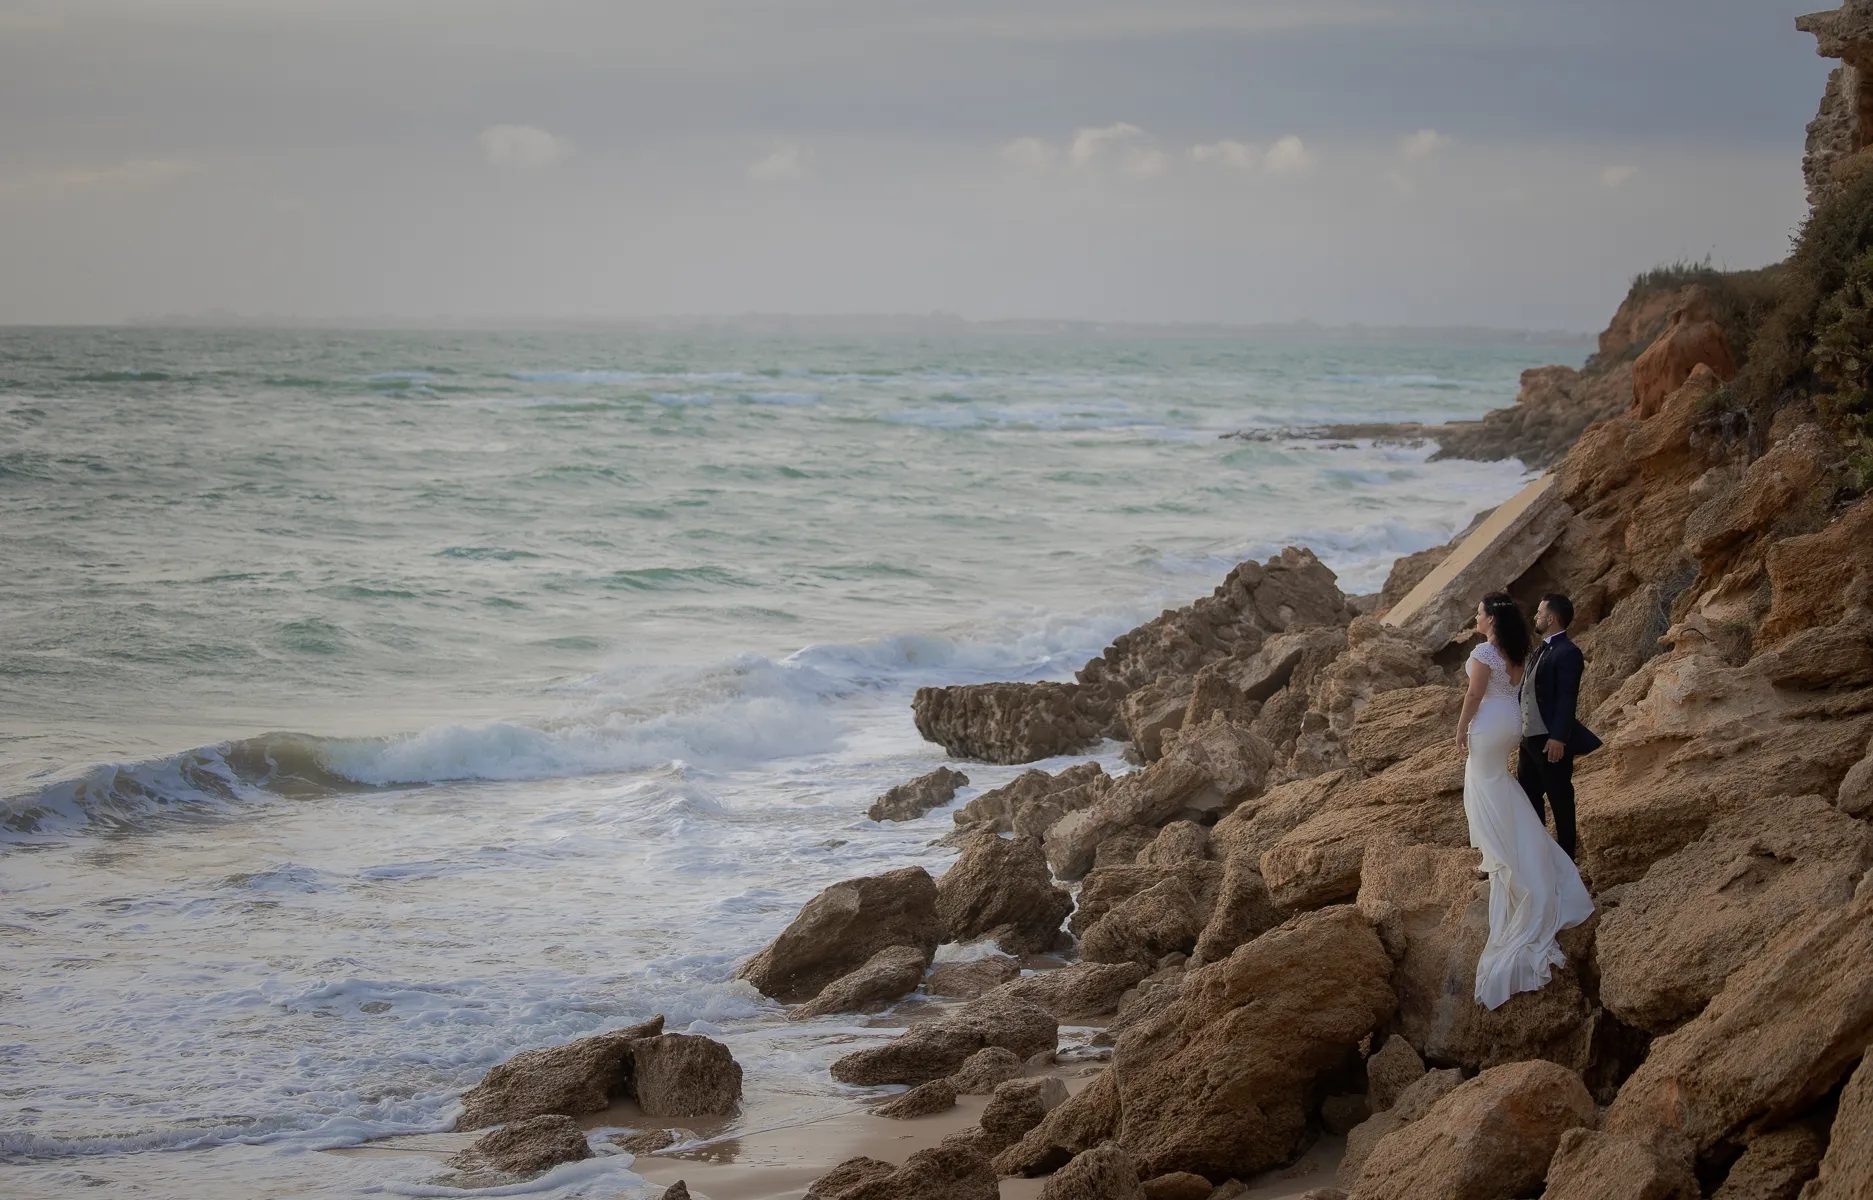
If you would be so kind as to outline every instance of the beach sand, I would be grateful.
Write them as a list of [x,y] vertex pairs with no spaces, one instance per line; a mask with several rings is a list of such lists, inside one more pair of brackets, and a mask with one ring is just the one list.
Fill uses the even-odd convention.
[[[951,1110],[902,1121],[878,1116],[864,1106],[799,1108],[795,1098],[754,1099],[734,1121],[669,1122],[643,1117],[630,1102],[620,1103],[581,1122],[589,1129],[656,1129],[671,1123],[697,1135],[684,1149],[638,1156],[631,1169],[652,1183],[667,1186],[681,1179],[700,1200],[798,1200],[809,1184],[841,1161],[861,1155],[896,1163],[977,1122],[988,1097],[965,1096]],[[1281,1200],[1300,1196],[1312,1188],[1329,1187],[1344,1151],[1344,1138],[1324,1136],[1292,1166],[1247,1181],[1251,1200]],[[423,1153],[442,1158],[474,1142],[478,1132],[398,1138],[330,1153],[359,1154]],[[1045,1179],[1003,1179],[999,1191],[1006,1200],[1027,1200],[1040,1195]],[[1071,1093],[1085,1087],[1100,1068],[1073,1065],[1050,1072],[1062,1078]]]

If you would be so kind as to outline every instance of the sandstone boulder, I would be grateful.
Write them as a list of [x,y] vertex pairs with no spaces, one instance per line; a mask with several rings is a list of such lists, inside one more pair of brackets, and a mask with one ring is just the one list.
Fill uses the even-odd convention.
[[1703,1009],[1732,973],[1759,956],[1794,914],[1841,906],[1851,899],[1856,882],[1873,863],[1873,829],[1841,813],[1821,797],[1779,797],[1716,820],[1698,840],[1661,862],[1628,888],[1600,925],[1597,942],[1602,1002],[1624,1022],[1657,1033],[1668,1032]]
[[1423,750],[1378,776],[1338,785],[1323,809],[1281,837],[1261,856],[1260,869],[1275,904],[1292,911],[1309,909],[1353,897],[1358,892],[1368,844],[1382,842],[1457,847],[1468,845],[1468,827],[1462,810],[1463,760],[1453,746],[1439,745]]
[[907,821],[923,816],[931,810],[952,802],[957,789],[970,783],[967,775],[947,767],[940,767],[935,770],[908,782],[893,787],[881,795],[870,808],[867,815],[873,821]]
[[911,1154],[901,1168],[872,1159],[849,1160],[809,1186],[805,1200],[999,1200],[999,1185],[986,1157],[966,1147],[947,1143]]
[[1231,855],[1226,863],[1219,890],[1192,951],[1192,965],[1199,966],[1226,958],[1238,947],[1283,923],[1289,914],[1273,903],[1259,869],[1259,859],[1246,854]]
[[492,1069],[463,1098],[464,1108],[455,1128],[469,1130],[551,1114],[574,1116],[603,1110],[614,1098],[629,1094],[636,1044],[663,1032],[661,1015],[639,1025],[558,1046],[520,1052]]
[[1668,395],[1678,389],[1700,365],[1710,368],[1723,382],[1734,378],[1737,369],[1722,327],[1714,318],[1709,294],[1700,286],[1685,288],[1668,314],[1666,330],[1633,363],[1633,415],[1642,421],[1656,415]]
[[1209,1200],[1213,1190],[1210,1181],[1202,1176],[1187,1172],[1176,1172],[1158,1176],[1144,1181],[1141,1186],[1145,1200]]
[[1426,1067],[1421,1057],[1406,1039],[1394,1033],[1367,1061],[1368,1097],[1370,1108],[1374,1113],[1388,1111],[1404,1091],[1426,1074]]
[[958,827],[984,826],[1000,833],[1013,832],[1023,813],[1042,805],[1051,818],[1042,817],[1041,829],[1064,813],[1082,805],[1076,801],[1089,802],[1112,783],[1098,762],[1084,762],[1052,774],[1036,769],[1026,770],[1007,784],[978,795],[956,812],[953,818]]
[[1290,781],[1270,788],[1263,794],[1245,801],[1222,818],[1210,830],[1211,855],[1224,860],[1245,856],[1259,865],[1261,856],[1289,833],[1326,809],[1340,788],[1355,781],[1359,773],[1349,770],[1335,770],[1319,776]]
[[998,763],[1023,763],[1082,751],[1100,740],[1099,722],[1080,710],[1078,684],[1044,682],[1036,683],[996,683],[919,688],[913,697],[913,716],[918,732],[954,757]]
[[1873,879],[1864,877],[1852,902],[1799,917],[1758,957],[1738,970],[1702,1012],[1677,1030],[1654,1041],[1649,1055],[1621,1088],[1603,1125],[1610,1132],[1647,1136],[1659,1129],[1679,1131],[1701,1152],[1750,1128],[1783,1124],[1802,1113],[1847,1075],[1873,1040],[1873,976],[1865,968],[1873,959]]
[[1547,1168],[1548,1185],[1542,1200],[1701,1200],[1702,1194],[1693,1170],[1688,1144],[1680,1154],[1635,1137],[1594,1132],[1584,1127],[1565,1131]]
[[1065,1086],[1057,1077],[1045,1077],[1006,1080],[994,1089],[979,1121],[981,1133],[979,1144],[985,1153],[996,1154],[1017,1142],[1042,1122],[1048,1114],[1069,1099]]
[[1012,954],[1047,953],[1061,936],[1061,925],[1074,905],[1069,891],[1054,885],[1040,842],[1033,838],[1006,839],[986,833],[968,840],[958,861],[949,868],[937,883],[937,912],[944,941],[969,942],[992,936],[1003,951]]
[[1070,1023],[1088,1021],[1108,1016],[1116,1011],[1121,996],[1149,974],[1149,968],[1134,962],[1104,963],[1082,962],[1062,969],[1039,972],[1010,982],[997,989],[992,995],[1032,1004],[1051,1014],[1059,1021]]
[[1731,1167],[1723,1183],[1712,1196],[1712,1200],[1796,1200],[1804,1184],[1816,1177],[1827,1147],[1827,1140],[1817,1129],[1806,1123],[1796,1124],[1752,1136],[1743,1154]]
[[683,1117],[734,1114],[739,1108],[743,1072],[726,1046],[707,1037],[681,1034],[664,1034],[634,1043],[632,1091],[644,1115]]
[[806,1019],[836,1012],[859,1012],[873,1006],[882,1006],[910,994],[923,982],[928,956],[919,946],[892,946],[879,951],[857,969],[827,985],[814,999],[791,1010],[789,1019]]
[[992,955],[976,960],[940,963],[930,970],[924,982],[925,989],[930,995],[973,999],[1019,977],[1021,969],[1018,959],[1002,955]]
[[1404,1089],[1386,1111],[1376,1113],[1349,1131],[1341,1162],[1336,1170],[1336,1183],[1344,1190],[1353,1186],[1371,1153],[1388,1135],[1420,1118],[1464,1081],[1460,1069],[1450,1068],[1426,1072]]
[[1346,741],[1346,751],[1352,762],[1373,775],[1426,749],[1440,746],[1449,740],[1462,705],[1463,691],[1455,687],[1430,685],[1385,692],[1375,696],[1359,714]]
[[1134,856],[1134,865],[1153,867],[1174,868],[1186,862],[1208,860],[1208,833],[1205,827],[1193,821],[1177,820],[1165,825],[1150,842]]
[[448,1160],[451,1167],[464,1172],[489,1171],[516,1174],[531,1174],[545,1171],[561,1163],[586,1159],[593,1156],[585,1134],[571,1117],[559,1114],[545,1114],[517,1121],[487,1134]]
[[942,1078],[923,1083],[900,1095],[873,1110],[876,1115],[892,1119],[909,1119],[955,1108],[958,1092],[951,1078]]
[[1273,761],[1273,750],[1251,730],[1230,724],[1219,713],[1203,726],[1181,730],[1167,738],[1164,756],[1146,768],[1120,778],[1108,792],[1090,806],[1067,814],[1046,831],[1046,858],[1057,876],[1077,880],[1093,866],[1100,843],[1122,830],[1139,826],[1154,827],[1189,812],[1214,812],[1259,792]]
[[1397,1029],[1427,1058],[1478,1068],[1540,1057],[1582,1071],[1590,1062],[1595,1023],[1592,1005],[1572,967],[1556,970],[1545,988],[1517,994],[1496,1010],[1486,1010],[1474,1001],[1475,968],[1488,936],[1488,883],[1476,878],[1477,851],[1381,842],[1370,847],[1357,905],[1373,923],[1395,964],[1392,980],[1398,999]]
[[1081,938],[1080,951],[1082,959],[1089,962],[1134,962],[1150,968],[1167,954],[1191,952],[1205,926],[1208,911],[1183,875],[1169,872],[1150,887],[1121,901],[1089,928]]
[[968,1004],[958,1011],[913,1026],[889,1044],[855,1052],[836,1060],[831,1069],[833,1078],[847,1084],[866,1085],[889,1083],[917,1084],[951,1075],[980,1050],[997,1045],[1024,1059],[1057,1046],[1059,1024],[1050,1014],[1031,1004],[996,991]]
[[997,1046],[986,1048],[969,1057],[949,1079],[959,1095],[991,1094],[997,1086],[1020,1075],[1022,1067],[1022,1059],[1011,1051]]
[[1597,1114],[1592,1099],[1578,1075],[1552,1063],[1537,1061],[1494,1066],[1456,1088],[1421,1118],[1390,1133],[1372,1150],[1349,1193],[1349,1200],[1414,1200],[1432,1195],[1457,1200],[1506,1200],[1539,1188],[1562,1135],[1571,1128],[1591,1128]]
[[1146,1176],[1186,1170],[1216,1179],[1247,1175],[1290,1160],[1302,1146],[1317,1078],[1356,1059],[1356,1045],[1390,1014],[1389,961],[1367,922],[1353,909],[1343,908],[1304,916],[1245,945],[1223,961],[1189,972],[1175,1002],[1159,1016],[1129,1030],[1119,1041],[1111,1074],[1116,1078],[1120,1113],[1118,1140],[1133,1156]]
[[679,1180],[661,1193],[659,1200],[691,1200],[691,1195],[684,1180]]
[[922,867],[907,867],[893,872],[836,883],[815,897],[774,941],[740,968],[737,974],[766,995],[792,1004],[814,999],[829,984],[861,967],[877,953],[893,946],[913,946],[922,952],[927,963],[942,939],[935,882]]
[[1077,1156],[1051,1178],[1041,1191],[1041,1200],[1145,1200],[1145,1194],[1140,1184],[1136,1167],[1130,1156],[1117,1144],[1105,1143]]
[[1842,1093],[1839,1108],[1833,1123],[1827,1149],[1814,1179],[1805,1185],[1800,1194],[1801,1200],[1869,1200],[1873,1195],[1873,1059],[1867,1059],[1856,1069]]
[[1182,727],[1195,683],[1191,677],[1163,676],[1151,683],[1130,693],[1121,704],[1120,714],[1126,736],[1146,761],[1153,761],[1161,756],[1161,736],[1168,731]]

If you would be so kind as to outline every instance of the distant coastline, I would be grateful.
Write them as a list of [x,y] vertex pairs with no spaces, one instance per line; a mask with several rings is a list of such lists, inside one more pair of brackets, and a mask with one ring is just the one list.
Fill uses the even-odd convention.
[[440,314],[419,317],[385,316],[301,317],[212,311],[130,319],[121,324],[130,328],[200,328],[374,330],[616,330],[773,335],[975,335],[1016,337],[1055,336],[1168,340],[1280,340],[1284,341],[1488,345],[1594,345],[1594,334],[1571,330],[1526,330],[1471,326],[1432,326],[1347,324],[1329,325],[1309,320],[1274,323],[1174,322],[1164,323],[1033,318],[974,320],[950,313],[906,314],[809,314],[753,313],[718,315],[684,314],[649,317],[489,317]]

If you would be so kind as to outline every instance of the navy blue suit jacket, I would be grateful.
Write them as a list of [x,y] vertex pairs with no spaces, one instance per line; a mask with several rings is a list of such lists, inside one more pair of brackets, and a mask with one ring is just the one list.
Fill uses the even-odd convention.
[[1562,741],[1574,755],[1591,753],[1602,745],[1601,740],[1579,721],[1576,711],[1581,680],[1584,673],[1584,656],[1563,630],[1554,637],[1545,650],[1538,650],[1539,658],[1532,679],[1537,706],[1550,738]]

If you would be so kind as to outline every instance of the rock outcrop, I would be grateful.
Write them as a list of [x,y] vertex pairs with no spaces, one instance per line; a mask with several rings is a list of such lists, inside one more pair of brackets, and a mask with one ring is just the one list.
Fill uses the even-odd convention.
[[1159,680],[1192,680],[1209,663],[1236,654],[1253,653],[1269,635],[1314,626],[1343,625],[1353,616],[1331,573],[1310,552],[1291,548],[1264,563],[1244,562],[1232,571],[1211,596],[1162,616],[1122,637],[1078,672],[1073,683],[1003,683],[919,689],[912,703],[918,732],[956,756],[1005,763],[1027,762],[1083,750],[1102,737],[1127,737],[1123,707],[1127,698],[1142,689],[1155,688],[1160,697],[1178,687]]
[[966,774],[947,767],[941,767],[909,782],[892,787],[880,796],[869,809],[867,815],[873,821],[907,821],[921,817],[933,809],[951,803],[959,786],[968,786],[969,780]]
[[991,995],[1035,1005],[1064,1023],[1079,1023],[1109,1016],[1116,1012],[1121,996],[1145,978],[1150,971],[1140,964],[1083,962],[1061,969],[1041,972],[1015,980],[996,989]]
[[883,874],[834,884],[809,902],[779,936],[736,973],[766,995],[785,1002],[811,1001],[832,982],[864,966],[876,954],[891,947],[911,946],[922,952],[927,965],[942,937],[935,882],[922,867],[909,867]]
[[807,1019],[835,1012],[856,1012],[888,1004],[915,991],[923,981],[929,956],[921,947],[891,946],[879,951],[854,970],[825,986],[816,997],[788,1012],[790,1019]]
[[1666,397],[1683,385],[1698,366],[1708,367],[1723,382],[1734,378],[1737,369],[1725,334],[1712,312],[1711,299],[1705,289],[1694,285],[1685,288],[1668,314],[1666,330],[1632,363],[1633,415],[1642,420],[1654,416]]
[[636,1045],[662,1033],[663,1018],[659,1016],[638,1025],[562,1045],[520,1052],[492,1069],[463,1098],[464,1107],[455,1128],[469,1130],[551,1114],[576,1116],[605,1109],[613,1099],[630,1095]]
[[644,1114],[655,1117],[686,1117],[734,1114],[739,1108],[743,1073],[726,1045],[700,1035],[664,1034],[634,1043],[631,1092]]
[[1074,902],[1068,890],[1054,885],[1040,841],[1030,837],[1006,839],[994,834],[981,834],[966,841],[960,859],[946,871],[937,883],[937,912],[944,942],[971,942],[990,937],[1008,954],[1045,953],[1053,948]]
[[953,818],[958,827],[984,829],[1003,834],[1014,832],[1024,836],[1038,836],[1063,815],[1094,802],[1113,782],[1098,762],[1084,762],[1052,774],[1036,769],[1025,771],[1013,781],[975,797],[955,813]]

